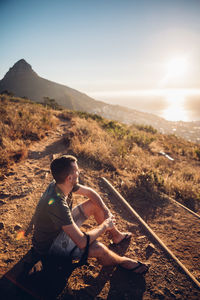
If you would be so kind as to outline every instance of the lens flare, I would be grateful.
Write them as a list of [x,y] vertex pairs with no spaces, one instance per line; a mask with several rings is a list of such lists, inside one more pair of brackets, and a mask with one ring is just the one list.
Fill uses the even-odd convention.
[[25,238],[25,231],[20,231],[17,233],[16,240],[20,240]]
[[52,198],[51,198],[48,203],[48,205],[51,205],[56,201]]

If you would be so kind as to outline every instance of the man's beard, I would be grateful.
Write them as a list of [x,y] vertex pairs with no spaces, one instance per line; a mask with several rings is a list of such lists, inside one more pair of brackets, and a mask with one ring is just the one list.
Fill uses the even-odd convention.
[[72,186],[73,189],[79,182],[79,178],[76,178],[76,179],[73,184],[73,188]]

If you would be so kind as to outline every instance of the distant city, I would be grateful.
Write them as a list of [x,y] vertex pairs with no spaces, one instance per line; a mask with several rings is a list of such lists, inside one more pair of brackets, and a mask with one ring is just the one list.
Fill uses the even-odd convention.
[[126,108],[119,106],[109,105],[105,105],[104,109],[93,111],[100,114],[107,118],[114,119],[127,124],[131,124],[135,123],[138,124],[151,125],[160,132],[164,134],[173,134],[181,137],[191,142],[200,143],[200,121],[189,122],[177,121],[168,121],[153,114],[147,113],[142,112],[131,109]]

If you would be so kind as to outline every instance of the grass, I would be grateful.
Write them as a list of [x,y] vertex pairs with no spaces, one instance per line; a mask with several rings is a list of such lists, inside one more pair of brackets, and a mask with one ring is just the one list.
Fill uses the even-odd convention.
[[[4,174],[8,170],[10,165],[19,161],[27,156],[28,150],[30,144],[41,139],[46,136],[47,131],[55,127],[60,118],[63,122],[69,122],[69,129],[64,138],[66,145],[66,151],[75,155],[91,168],[101,171],[99,174],[110,176],[125,197],[128,200],[139,209],[145,205],[150,207],[160,202],[160,194],[164,193],[171,196],[190,208],[196,211],[200,209],[200,146],[172,135],[164,135],[159,133],[150,126],[136,125],[129,126],[115,121],[105,119],[98,115],[81,112],[65,110],[54,110],[48,106],[43,106],[32,102],[28,100],[4,95],[0,95],[0,174]],[[158,154],[161,150],[173,157],[175,161],[170,161],[165,157]]]
[[[73,115],[72,137],[70,146],[70,150],[76,155],[86,161],[93,161],[94,168],[103,169],[106,171],[112,171],[112,177],[128,200],[134,199],[135,203],[140,206],[142,198],[149,205],[151,201],[159,201],[161,193],[165,193],[186,205],[193,210],[198,210],[200,206],[200,166],[198,154],[198,145],[184,140],[173,135],[163,135],[158,133],[151,128],[140,126],[128,126],[114,121],[110,121],[97,116],[84,113],[74,112]],[[171,161],[158,154],[161,150],[173,157],[175,161]]]
[[55,127],[55,117],[51,110],[42,106],[38,104],[34,104],[30,101],[26,99],[19,98],[6,95],[0,95],[0,175],[6,172],[10,165],[26,157],[28,152],[28,147],[32,142],[40,140],[45,137],[47,131],[50,129]]

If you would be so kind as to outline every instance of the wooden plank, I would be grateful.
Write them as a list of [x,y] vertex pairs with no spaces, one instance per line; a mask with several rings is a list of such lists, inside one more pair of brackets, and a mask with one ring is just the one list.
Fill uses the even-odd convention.
[[160,195],[164,195],[162,196],[166,197],[172,202],[176,205],[181,207],[187,211],[191,214],[198,218],[199,219],[200,219],[200,215],[191,210],[187,207],[182,204],[169,196],[163,193]]
[[179,260],[172,252],[162,241],[154,232],[148,225],[139,215],[128,203],[121,195],[111,184],[108,180],[103,177],[102,178],[102,179],[104,183],[109,189],[124,205],[128,210],[140,223],[147,232],[152,236],[154,240],[156,240],[161,247],[176,263],[185,273],[198,288],[199,290],[200,288],[200,283],[191,273]]

